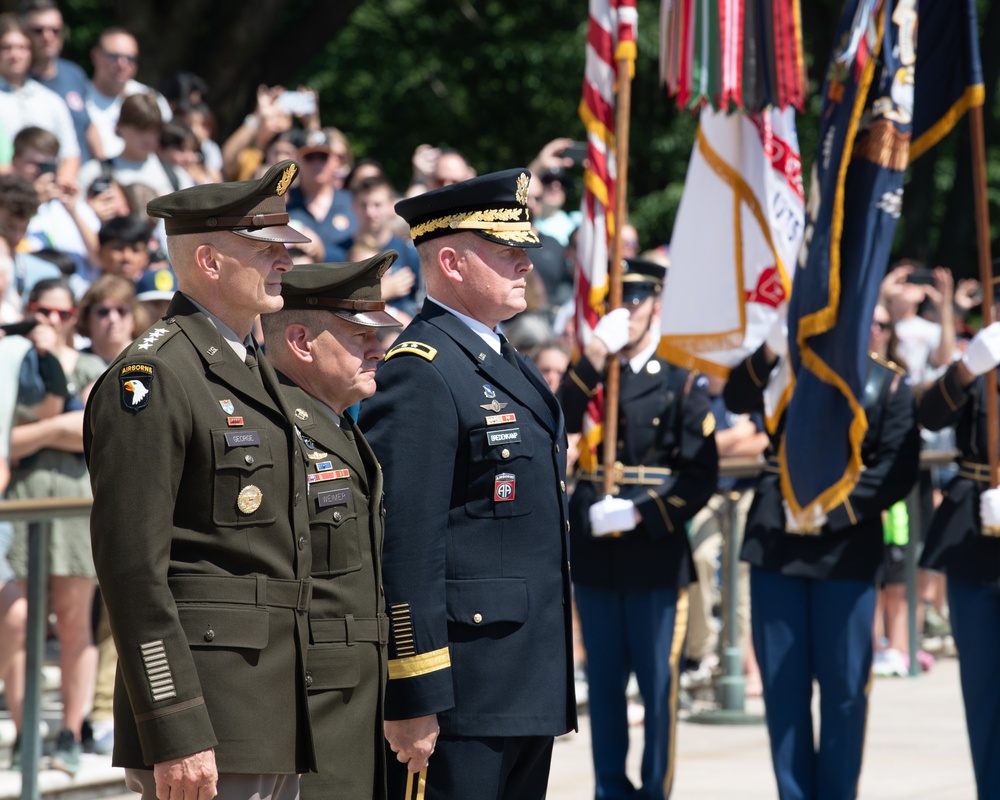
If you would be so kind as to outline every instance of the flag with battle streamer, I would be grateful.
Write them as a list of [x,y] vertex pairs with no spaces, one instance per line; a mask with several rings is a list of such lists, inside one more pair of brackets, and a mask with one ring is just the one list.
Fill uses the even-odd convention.
[[[703,108],[671,242],[671,265],[662,298],[660,356],[685,367],[726,378],[731,367],[756,350],[786,310],[794,266],[802,240],[805,214],[801,167],[793,108],[755,113],[727,115]],[[790,393],[787,369],[772,377],[765,399],[768,425],[773,430]]]
[[[608,291],[609,246],[618,223],[614,214],[618,172],[616,161],[616,97],[620,61],[627,64],[629,80],[635,73],[637,14],[634,0],[590,0],[583,89],[579,112],[587,132],[587,160],[582,201],[582,220],[577,239],[577,266],[575,278],[575,318],[577,347],[581,352],[604,310],[604,304]],[[579,461],[583,469],[594,469],[597,463],[597,448],[602,438],[603,392],[600,388],[588,407],[584,422]]]

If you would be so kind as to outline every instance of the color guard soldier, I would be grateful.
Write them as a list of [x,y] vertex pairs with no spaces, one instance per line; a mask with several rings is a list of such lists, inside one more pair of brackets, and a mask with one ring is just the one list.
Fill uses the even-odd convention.
[[[603,381],[608,358],[621,357],[616,475],[617,496],[603,498],[603,467],[581,472],[570,504],[571,552],[575,596],[587,657],[588,696],[597,798],[639,797],[662,800],[670,795],[674,767],[676,707],[681,655],[687,627],[687,585],[695,578],[685,523],[707,503],[717,484],[718,458],[714,437],[715,423],[703,379],[656,356],[664,266],[646,260],[626,259],[627,272],[623,277],[623,307],[602,317],[578,362],[567,372],[559,392],[570,432],[580,432],[587,406]],[[629,743],[625,680],[634,671],[645,706],[645,746],[638,792],[626,775],[626,757]]]
[[996,633],[1000,627],[1000,489],[992,488],[988,464],[987,373],[1000,363],[1000,323],[993,323],[976,334],[962,358],[951,365],[943,376],[926,390],[919,403],[918,422],[931,431],[954,425],[959,456],[959,473],[947,486],[941,503],[934,514],[921,560],[922,567],[947,573],[947,588],[952,630],[960,656],[960,676],[978,797],[982,799],[1000,797],[1000,737],[996,736],[1000,720],[1000,649]]
[[390,250],[358,263],[300,265],[282,278],[283,310],[261,317],[268,358],[278,373],[283,398],[294,411],[297,438],[306,475],[313,563],[313,594],[309,618],[310,636],[305,676],[318,771],[301,776],[302,800],[337,798],[385,798],[385,756],[382,709],[385,678],[388,623],[382,594],[380,559],[383,529],[382,474],[375,456],[346,409],[375,392],[375,368],[386,352],[377,335],[382,328],[401,325],[383,309],[380,278],[397,256]]
[[284,244],[305,239],[287,224],[284,196],[299,167],[284,160],[256,181],[198,186],[155,199],[147,205],[150,216],[165,218],[168,247],[179,288],[165,318],[155,323],[113,362],[93,389],[85,414],[85,445],[94,493],[91,529],[95,562],[120,660],[115,692],[115,738],[113,763],[126,768],[126,783],[146,799],[186,796],[206,800],[217,793],[224,798],[290,800],[298,795],[298,774],[315,766],[307,712],[305,660],[311,587],[305,478],[293,431],[294,414],[280,399],[275,372],[257,352],[250,331],[257,314],[281,309],[281,275],[293,266]]
[[384,467],[387,517],[383,561],[386,600],[391,624],[385,734],[393,754],[389,763],[389,797],[398,800],[414,791],[427,798],[500,798],[531,800],[545,795],[554,736],[575,728],[576,712],[572,674],[565,431],[560,406],[529,359],[517,354],[497,330],[500,323],[525,309],[525,282],[532,265],[524,249],[537,246],[527,209],[528,171],[516,168],[443,187],[397,203],[396,211],[408,221],[428,290],[423,309],[399,337],[377,372],[378,392],[363,403],[359,422]]
[[[761,674],[773,765],[780,798],[856,798],[863,753],[873,653],[873,626],[877,591],[876,576],[884,556],[883,512],[908,494],[918,477],[919,441],[913,396],[902,367],[872,355],[861,401],[869,425],[861,446],[863,466],[858,482],[844,501],[828,512],[815,529],[794,529],[785,509],[776,459],[783,439],[783,417],[770,441],[768,468],[759,481],[747,519],[741,558],[750,564],[751,632]],[[780,357],[787,352],[786,334],[775,324],[764,345],[732,370],[722,396],[733,413],[764,412],[764,391]],[[817,747],[811,710],[814,680],[819,686],[820,721]]]

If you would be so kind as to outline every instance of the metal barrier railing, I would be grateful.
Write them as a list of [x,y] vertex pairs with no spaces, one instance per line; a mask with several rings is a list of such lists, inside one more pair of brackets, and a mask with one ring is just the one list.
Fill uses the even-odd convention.
[[52,519],[59,517],[87,516],[92,503],[89,498],[54,498],[42,500],[14,500],[0,502],[0,521],[27,521],[29,526],[27,592],[26,668],[21,745],[22,800],[38,800],[40,795],[38,765],[41,752],[41,716],[42,670],[44,665],[48,574],[48,553]]
[[[90,498],[54,498],[38,500],[16,500],[0,501],[0,521],[27,521],[29,525],[29,547],[27,589],[28,613],[26,639],[27,662],[21,745],[22,782],[21,800],[39,800],[38,765],[41,752],[41,718],[42,668],[44,664],[48,573],[48,550],[52,519],[88,515],[91,507]],[[723,713],[717,721],[737,722],[744,711],[745,698],[742,654],[737,619],[737,591],[740,541],[743,533],[737,529],[734,497],[725,498],[727,547],[722,579],[731,587],[723,614],[723,650],[720,706]],[[914,487],[908,501],[911,534],[906,549],[906,578],[909,624],[910,676],[916,676],[920,670],[917,660],[916,598],[917,547],[920,538],[919,487]],[[752,478],[760,473],[764,461],[756,458],[725,458],[720,460],[720,478]],[[928,451],[921,453],[921,470],[952,463],[957,455],[956,451]]]

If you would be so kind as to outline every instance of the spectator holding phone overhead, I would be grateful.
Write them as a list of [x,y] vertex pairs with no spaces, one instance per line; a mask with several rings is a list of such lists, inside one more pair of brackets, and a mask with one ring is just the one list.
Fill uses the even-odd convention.
[[[26,239],[28,249],[32,252],[47,248],[55,249],[67,254],[73,259],[79,281],[86,283],[93,278],[91,272],[97,249],[97,231],[101,222],[91,208],[80,200],[76,182],[59,181],[56,172],[59,143],[54,134],[37,126],[31,126],[21,130],[14,138],[14,151],[11,163],[12,172],[30,179],[39,196],[40,206],[29,223]],[[74,285],[74,291],[78,296],[85,288]]]
[[[281,99],[288,93],[283,87],[260,85],[257,91],[257,101],[254,111],[246,116],[241,126],[228,137],[222,146],[223,174],[229,180],[245,180],[253,178],[265,157],[265,150],[277,135],[294,130],[314,131],[320,128],[319,104],[314,101],[312,112],[305,114],[297,114],[288,108],[288,101]],[[315,93],[301,86],[297,93]],[[292,105],[301,108],[300,101],[293,101]],[[295,158],[293,153],[282,156],[286,158]]]
[[[936,370],[943,369],[951,362],[955,345],[953,311],[954,283],[950,270],[941,266],[933,270],[924,268],[919,262],[905,259],[889,272],[881,286],[882,303],[889,309],[899,342],[899,353],[908,365],[913,386],[918,388],[933,379]],[[920,314],[921,306],[926,302],[935,307],[937,320],[933,321]]]
[[39,203],[38,194],[30,180],[23,175],[0,175],[0,269],[10,269],[11,277],[4,297],[19,313],[22,308],[22,298],[26,297],[35,283],[43,279],[61,277],[61,271],[56,265],[18,248],[25,236],[29,222],[37,211]]

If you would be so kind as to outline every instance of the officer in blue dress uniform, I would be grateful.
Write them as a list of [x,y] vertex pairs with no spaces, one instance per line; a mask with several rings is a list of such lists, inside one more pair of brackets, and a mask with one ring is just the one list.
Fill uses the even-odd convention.
[[537,246],[527,210],[528,170],[512,169],[461,182],[399,202],[395,210],[408,221],[428,290],[423,309],[390,349],[377,373],[378,392],[362,404],[359,423],[384,468],[386,511],[383,575],[390,630],[385,730],[390,749],[389,797],[533,799],[545,795],[554,736],[575,728],[576,712],[572,674],[565,431],[560,406],[529,359],[518,354],[498,332],[498,324],[525,309],[525,279],[532,266],[525,249]]
[[[687,623],[687,585],[695,578],[685,523],[703,507],[714,491],[719,471],[714,435],[715,424],[704,380],[656,356],[661,291],[666,268],[650,261],[629,258],[623,281],[623,307],[603,316],[579,361],[566,374],[559,392],[570,432],[580,432],[588,405],[603,382],[607,360],[621,353],[616,479],[617,496],[602,499],[603,468],[581,471],[570,505],[571,553],[575,596],[587,657],[587,679],[597,800],[640,798],[662,800],[670,794],[673,776],[679,667]],[[625,687],[633,671],[645,704],[645,745],[641,768],[642,786],[636,790],[626,775],[628,727]]]
[[[872,356],[862,399],[869,427],[862,444],[863,471],[847,499],[829,512],[818,528],[792,531],[787,524],[775,458],[783,436],[783,419],[770,440],[768,469],[759,482],[747,520],[741,557],[750,564],[751,628],[756,656],[760,667],[773,766],[781,800],[844,800],[856,797],[862,760],[873,649],[872,634],[876,596],[876,575],[883,558],[882,512],[906,496],[918,476],[919,440],[913,396],[901,367]],[[763,393],[774,368],[788,346],[778,325],[763,346],[732,370],[723,394],[727,407],[735,413],[764,412]],[[815,744],[811,705],[813,681],[818,681],[820,696],[820,730],[818,750]]]
[[952,630],[960,657],[960,675],[974,771],[980,800],[1000,797],[1000,684],[1000,640],[995,633],[1000,629],[1000,489],[991,488],[988,461],[988,442],[986,373],[1000,362],[1000,323],[994,323],[976,334],[960,361],[953,363],[941,378],[924,393],[919,404],[918,421],[930,431],[955,425],[960,472],[946,487],[944,496],[932,519],[920,566],[946,573]]
[[268,357],[278,374],[281,394],[293,412],[298,445],[306,475],[312,557],[313,586],[305,680],[318,769],[301,777],[301,800],[339,798],[385,799],[385,758],[382,711],[388,625],[381,589],[380,558],[382,543],[382,473],[375,456],[346,410],[375,392],[375,366],[386,352],[377,335],[384,328],[401,326],[385,309],[379,280],[397,256],[390,250],[356,263],[302,265],[282,277],[283,310],[261,316]]

